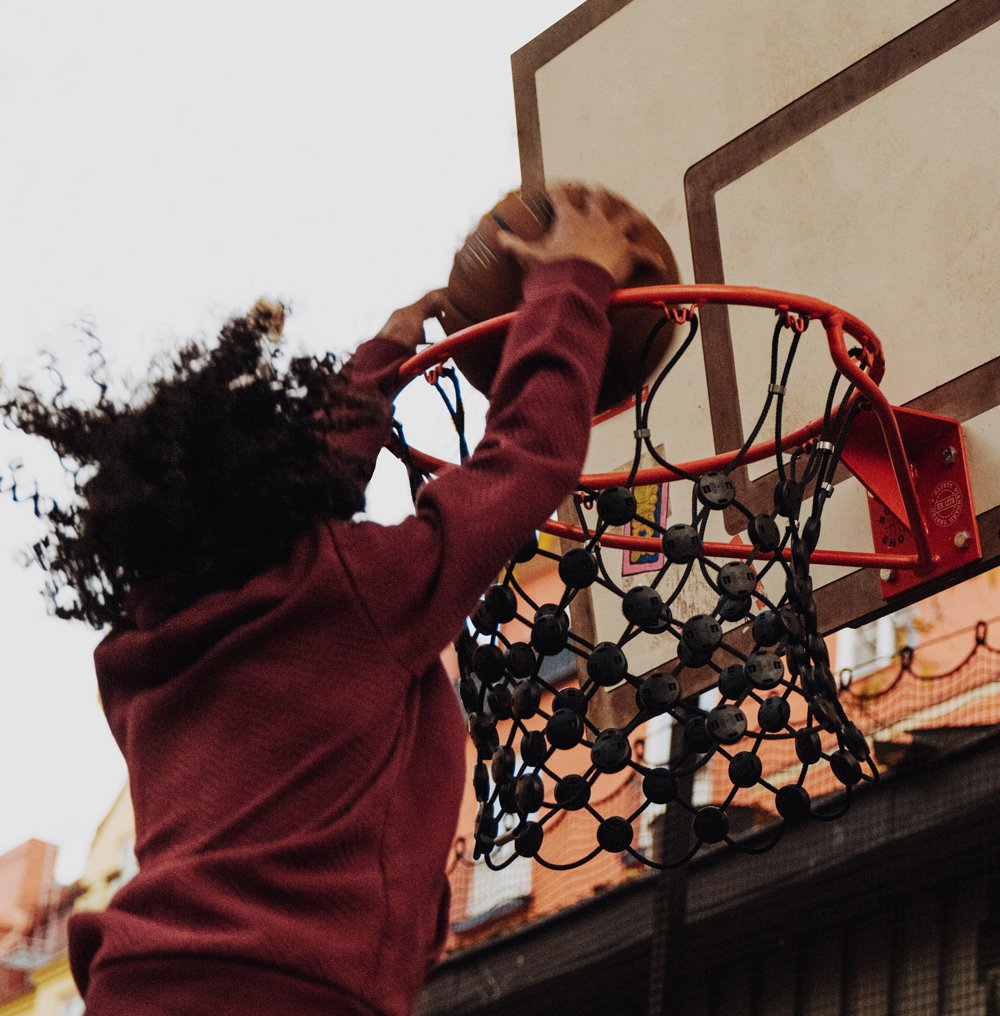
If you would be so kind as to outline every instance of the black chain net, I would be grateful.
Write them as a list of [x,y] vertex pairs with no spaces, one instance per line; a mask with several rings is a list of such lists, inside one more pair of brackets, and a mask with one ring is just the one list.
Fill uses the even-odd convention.
[[[559,554],[540,548],[537,539],[524,548],[483,597],[456,644],[460,673],[459,690],[477,757],[472,780],[479,805],[475,829],[475,855],[497,870],[524,856],[553,869],[576,868],[603,852],[626,853],[650,867],[669,868],[687,862],[703,845],[725,842],[751,853],[774,846],[787,823],[838,817],[847,810],[854,785],[879,778],[865,736],[844,712],[817,617],[809,568],[841,451],[862,400],[838,370],[829,383],[821,432],[804,447],[781,451],[782,406],[792,365],[808,320],[779,311],[771,340],[770,382],[754,427],[725,469],[694,475],[663,457],[650,430],[650,412],[668,376],[699,333],[698,314],[684,312],[687,334],[667,363],[635,398],[634,456],[626,481],[601,490],[582,488],[573,497],[583,541]],[[665,562],[647,581],[625,588],[608,566],[601,536],[631,523],[656,536]],[[640,464],[646,456],[690,485],[690,519],[667,526],[641,513],[634,489]],[[777,479],[771,512],[753,514],[740,500],[732,478],[770,418],[774,421]],[[693,834],[680,857],[657,857],[639,846],[638,823],[647,808],[676,805],[691,813]],[[620,601],[621,630],[617,638],[593,644],[573,629],[573,601],[600,586]],[[720,563],[706,553],[705,536],[712,512],[739,511],[745,518],[751,548],[747,559]],[[762,789],[772,796],[778,821],[768,843],[745,844],[731,835],[730,813],[747,793],[760,797]],[[546,858],[546,826],[572,811],[593,821],[592,847],[576,858]],[[552,559],[564,590],[554,602],[537,603],[518,582],[516,566],[539,554]],[[715,760],[727,766],[729,791],[717,801],[697,807],[678,793],[679,784]],[[634,691],[634,710],[624,725],[601,728],[592,721],[594,696],[626,682]],[[603,814],[601,780],[619,780],[627,768],[641,778],[641,804],[629,814]],[[676,661],[651,672],[636,674],[629,663],[631,648],[648,635],[676,639]],[[644,726],[656,716],[673,721],[671,760],[653,765],[639,747]],[[454,368],[444,366],[432,375],[460,435],[462,458],[466,453],[461,392]],[[773,786],[761,757],[775,741],[792,742],[797,779]],[[827,767],[845,793],[817,807],[805,785],[812,767]],[[684,586],[697,577],[717,602],[712,610],[680,617]],[[577,681],[554,681],[545,676],[546,660],[568,652],[580,662]],[[704,695],[684,696],[686,669],[709,675],[699,685],[718,690],[709,708]],[[397,423],[396,437],[414,489],[428,476],[414,464]],[[761,582],[773,568],[784,572],[783,593],[770,599]],[[516,619],[531,632],[527,641],[511,641],[503,627]],[[750,634],[742,649],[731,636],[739,628]],[[452,398],[440,387],[443,379],[451,382]]]

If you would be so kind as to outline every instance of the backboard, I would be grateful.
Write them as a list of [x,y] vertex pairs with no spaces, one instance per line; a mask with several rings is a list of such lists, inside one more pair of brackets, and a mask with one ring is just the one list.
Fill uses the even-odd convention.
[[[789,0],[589,0],[512,56],[524,183],[561,179],[595,180],[626,197],[652,219],[672,244],[684,282],[759,286],[810,294],[851,311],[873,328],[886,347],[887,371],[881,387],[893,404],[956,418],[964,430],[984,557],[951,574],[948,583],[998,563],[1000,552],[1000,304],[1000,7],[992,0],[895,0],[890,4],[796,3]],[[740,308],[705,307],[700,344],[678,367],[685,400],[661,400],[655,433],[669,436],[671,461],[693,459],[740,447],[767,388],[767,329],[745,320]],[[824,631],[868,620],[907,601],[890,595],[874,570],[816,566],[816,601]],[[824,515],[824,547],[873,550],[867,493],[845,472]],[[586,472],[616,470],[630,451],[631,418],[626,413],[595,427]],[[574,624],[615,639],[622,628],[617,605],[602,603],[600,589],[591,601],[574,604]],[[821,343],[807,344],[795,366],[801,398],[816,397],[811,375],[827,383],[830,362]],[[747,504],[771,497],[776,476],[764,463],[733,474]],[[784,407],[789,430],[817,415],[797,394]],[[742,541],[742,519],[719,515],[715,541]],[[673,639],[632,663],[637,674],[663,663]],[[621,583],[641,582],[643,563],[622,552]],[[671,517],[669,489],[653,509]]]

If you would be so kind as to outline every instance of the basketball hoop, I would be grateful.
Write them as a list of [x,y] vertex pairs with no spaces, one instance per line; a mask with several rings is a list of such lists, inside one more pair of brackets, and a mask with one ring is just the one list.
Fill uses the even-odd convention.
[[[886,367],[882,347],[872,330],[850,313],[812,297],[759,288],[696,285],[648,287],[615,292],[612,306],[653,306],[688,332],[668,361],[622,410],[635,416],[625,470],[585,474],[573,499],[574,522],[550,520],[543,529],[564,541],[565,553],[537,552],[553,558],[565,588],[557,603],[536,604],[520,586],[513,562],[484,597],[457,645],[461,672],[460,690],[478,757],[474,780],[477,799],[476,854],[498,868],[523,855],[557,869],[583,864],[601,852],[626,852],[654,868],[681,865],[703,845],[724,842],[758,852],[731,834],[730,812],[742,804],[774,814],[776,843],[787,823],[834,817],[828,806],[817,807],[810,786],[824,797],[832,784],[844,790],[843,811],[856,784],[879,778],[867,740],[843,710],[813,598],[812,565],[878,569],[885,598],[920,588],[981,555],[960,424],[954,420],[891,406],[879,387]],[[650,417],[670,374],[697,336],[702,309],[717,304],[774,311],[769,381],[750,435],[739,448],[675,464],[661,450]],[[812,421],[783,432],[782,419],[791,366],[812,322],[822,327],[833,370]],[[827,549],[820,545],[823,512],[844,467],[868,490],[874,550]],[[655,858],[635,845],[635,822],[646,809],[674,802],[691,813],[695,845],[678,858]],[[621,599],[620,637],[594,643],[573,630],[573,602],[593,586]],[[399,373],[406,382],[476,341],[507,329],[513,314],[469,327],[406,361]],[[578,857],[554,862],[543,856],[547,830],[569,813],[594,824],[593,847]],[[637,507],[636,490],[667,482],[691,484],[690,510],[682,522],[645,517]],[[713,804],[697,806],[676,798],[677,780],[704,769],[714,757],[728,761],[728,792]],[[648,719],[670,715],[683,744],[669,763],[649,764],[633,746]],[[734,482],[736,471],[762,461],[773,461],[778,478],[769,510],[751,511]],[[641,777],[641,794],[628,814],[606,816],[591,804],[597,781]],[[595,696],[627,683],[635,690],[635,711],[623,725],[600,728],[590,719]],[[605,559],[616,549],[663,558],[647,582],[626,587],[613,577]],[[629,663],[631,648],[642,638],[674,641],[676,660],[651,671],[634,673]],[[580,687],[558,688],[540,675],[544,659],[569,651],[580,661]],[[706,530],[720,518],[736,519],[748,536],[732,542],[706,539]],[[407,447],[405,461],[424,476],[440,473],[453,465]],[[710,605],[686,617],[677,616],[692,586],[711,598]],[[516,618],[530,629],[530,642],[511,642],[502,627]],[[501,811],[518,820],[510,836],[497,836]],[[691,693],[715,687],[719,701],[695,705]],[[492,856],[497,845],[513,840],[514,852],[497,864]],[[622,531],[639,522],[644,536]],[[770,420],[773,436],[757,440]],[[889,540],[890,529],[907,538]],[[777,780],[765,763],[782,771]]]

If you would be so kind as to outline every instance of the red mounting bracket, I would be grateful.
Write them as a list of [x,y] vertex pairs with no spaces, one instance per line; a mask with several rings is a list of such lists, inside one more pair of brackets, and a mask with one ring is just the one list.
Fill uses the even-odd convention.
[[[912,569],[881,569],[880,576],[882,595],[887,600],[905,594],[982,556],[961,425],[956,420],[899,407],[890,408],[901,436],[909,477],[897,478],[886,450],[887,438],[876,413],[863,410],[854,422],[842,456],[843,463],[869,491],[869,510],[876,553],[914,554],[916,563]],[[913,484],[919,516],[911,519],[900,488],[905,484]]]

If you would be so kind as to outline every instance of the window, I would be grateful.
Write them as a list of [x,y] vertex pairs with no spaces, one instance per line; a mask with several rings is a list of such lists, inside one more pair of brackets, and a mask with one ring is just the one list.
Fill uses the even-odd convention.
[[[700,807],[714,803],[714,793],[715,771],[720,761],[726,762],[716,753],[703,765],[698,768],[694,774],[691,795],[691,804],[695,807]],[[698,708],[707,713],[719,705],[721,698],[717,688],[712,687],[702,692],[698,698]]]
[[905,646],[914,647],[919,639],[912,610],[904,609],[890,614],[857,628],[845,628],[836,634],[836,667],[845,678],[859,678],[890,666],[899,650]]
[[[532,858],[517,857],[499,871],[492,870],[481,857],[473,868],[465,919],[457,927],[470,927],[523,905],[530,899],[532,891]],[[491,856],[495,864],[503,863],[515,854],[514,845],[512,841],[494,849]],[[518,816],[504,813],[500,816],[499,835],[502,836],[515,828],[519,820]],[[518,754],[515,758],[515,772],[521,768],[521,760]],[[492,794],[492,779],[490,789]]]
[[[532,858],[518,857],[500,871],[494,871],[481,859],[477,861],[473,870],[465,922],[467,926],[516,908],[530,899],[532,890]],[[514,854],[514,844],[510,842],[494,850],[492,856],[494,863],[502,863]],[[518,821],[517,816],[504,814],[500,820],[500,836],[514,828]]]
[[[668,713],[651,718],[647,723],[644,747],[644,764],[651,767],[665,766],[669,763],[674,725],[673,719]],[[649,804],[640,814],[634,847],[647,857],[651,857],[654,845],[653,826],[658,817],[664,814],[667,806],[658,804]],[[621,854],[623,862],[627,864],[636,863],[630,854]]]

